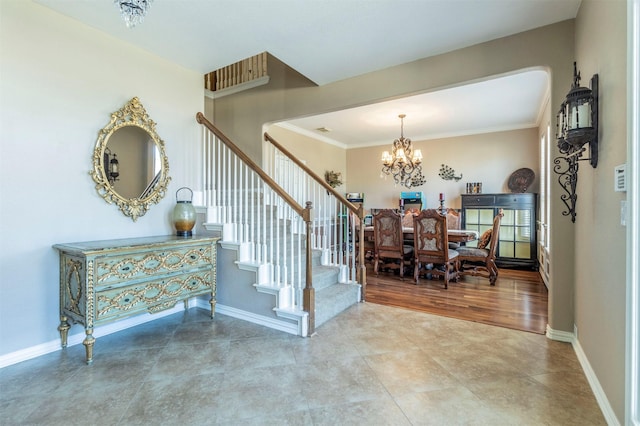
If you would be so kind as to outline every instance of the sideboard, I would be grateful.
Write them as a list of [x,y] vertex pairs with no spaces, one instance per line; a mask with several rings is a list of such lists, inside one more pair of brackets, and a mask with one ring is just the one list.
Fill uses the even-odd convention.
[[216,245],[218,238],[202,236],[185,237],[171,236],[150,237],[58,244],[52,246],[59,252],[60,270],[60,324],[58,328],[61,338],[62,347],[66,347],[70,322],[84,325],[86,337],[83,342],[86,349],[86,361],[89,365],[93,361],[94,327],[143,313],[154,313],[174,307],[177,303],[196,296],[210,294],[211,318],[215,315],[216,293]]
[[463,229],[477,230],[480,234],[493,227],[493,219],[501,209],[504,215],[501,221],[498,244],[496,254],[496,263],[498,267],[523,267],[538,270],[536,225],[537,221],[537,194],[531,193],[500,193],[496,194],[462,194],[462,217]]

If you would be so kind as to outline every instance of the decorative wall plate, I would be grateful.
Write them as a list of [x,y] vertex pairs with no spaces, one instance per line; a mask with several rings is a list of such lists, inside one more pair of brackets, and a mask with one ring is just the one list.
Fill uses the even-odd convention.
[[529,187],[533,182],[535,178],[535,174],[533,170],[528,168],[522,168],[513,172],[510,176],[508,182],[508,186],[510,190],[514,193],[522,193],[526,192]]

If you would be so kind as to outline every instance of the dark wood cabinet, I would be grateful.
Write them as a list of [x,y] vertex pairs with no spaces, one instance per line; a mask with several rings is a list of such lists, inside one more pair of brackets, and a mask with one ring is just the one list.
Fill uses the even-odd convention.
[[[537,207],[537,194],[528,193],[503,194],[462,194],[462,219],[463,229],[477,230],[480,234],[491,228],[494,216],[502,209],[504,213],[501,223],[496,258],[496,264],[500,267],[527,267],[537,270],[538,266],[536,229]],[[475,245],[475,242],[467,245]]]

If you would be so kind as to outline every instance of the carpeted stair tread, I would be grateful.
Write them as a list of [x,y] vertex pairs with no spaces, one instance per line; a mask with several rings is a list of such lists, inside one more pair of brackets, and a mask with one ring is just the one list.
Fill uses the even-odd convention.
[[358,302],[358,297],[360,286],[359,284],[336,283],[336,284],[320,289],[316,289],[315,296],[316,304],[315,323],[316,327],[322,324]]
[[313,286],[317,291],[337,283],[338,279],[339,272],[339,268],[334,266],[328,266],[316,265],[318,266],[313,266],[312,271]]

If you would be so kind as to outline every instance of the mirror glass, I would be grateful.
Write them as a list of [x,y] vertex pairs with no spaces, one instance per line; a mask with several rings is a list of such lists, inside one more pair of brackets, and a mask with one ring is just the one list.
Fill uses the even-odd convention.
[[148,116],[138,98],[134,98],[121,109],[112,114],[110,123],[100,131],[93,157],[93,169],[90,173],[96,183],[96,190],[107,202],[116,204],[123,213],[135,220],[146,213],[152,204],[158,203],[164,196],[170,179],[168,175],[168,161],[164,148],[164,143],[155,130],[155,123]]

